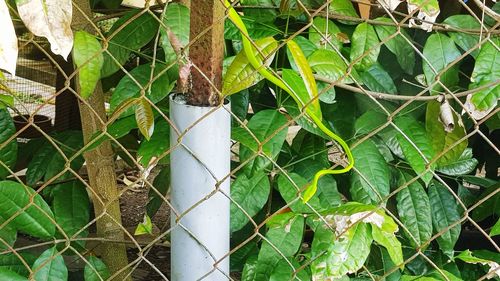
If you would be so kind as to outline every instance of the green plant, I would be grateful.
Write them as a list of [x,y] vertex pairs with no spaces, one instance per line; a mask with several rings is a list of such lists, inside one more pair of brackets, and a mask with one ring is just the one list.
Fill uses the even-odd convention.
[[[241,274],[241,280],[474,280],[488,277],[498,279],[498,245],[493,245],[500,232],[500,196],[497,171],[499,115],[497,105],[500,95],[499,42],[496,19],[487,15],[479,22],[474,15],[454,14],[439,22],[437,1],[407,1],[410,6],[419,7],[425,30],[399,25],[405,18],[397,13],[368,20],[360,19],[351,1],[298,1],[246,0],[236,11],[229,2],[224,37],[226,45],[225,70],[221,96],[231,99],[233,115],[232,139],[235,145],[232,158],[231,223],[232,241],[231,270]],[[0,239],[5,252],[13,248],[18,232],[44,241],[56,241],[39,256],[26,251],[16,252],[26,261],[11,253],[0,255],[0,279],[15,280],[31,276],[26,266],[39,269],[34,277],[67,279],[67,268],[60,255],[84,251],[91,204],[83,184],[75,176],[83,164],[82,153],[92,150],[107,140],[111,140],[115,151],[127,164],[146,174],[157,164],[164,166],[150,187],[144,222],[137,227],[136,234],[152,233],[152,219],[167,195],[169,177],[170,129],[167,98],[188,61],[185,52],[189,44],[189,9],[172,2],[162,12],[134,9],[122,14],[104,37],[81,31],[75,34],[73,58],[79,72],[81,100],[89,99],[100,81],[109,95],[108,123],[84,147],[81,133],[74,131],[60,132],[18,147],[13,123],[7,110],[0,107],[0,200]],[[86,281],[110,277],[107,266],[97,258],[89,257],[85,269]],[[486,231],[489,248],[463,242],[472,230]],[[11,176],[16,160],[29,161],[24,185]],[[0,95],[0,99],[12,107],[8,93]],[[485,36],[481,28],[492,31]],[[390,1],[381,1],[390,8]]]

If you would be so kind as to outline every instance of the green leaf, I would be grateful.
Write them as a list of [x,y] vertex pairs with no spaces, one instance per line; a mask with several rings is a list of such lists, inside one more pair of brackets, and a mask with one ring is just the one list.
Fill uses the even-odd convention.
[[495,235],[500,235],[500,219],[498,219],[494,226],[492,228],[490,232],[490,237],[497,236]]
[[163,18],[163,22],[164,26],[160,24],[160,30],[161,36],[160,43],[165,53],[167,63],[171,63],[177,59],[177,55],[174,50],[170,42],[168,35],[168,31],[172,32],[178,42],[182,46],[177,46],[180,47],[185,48],[189,42],[190,26],[190,12],[188,8],[178,3],[170,3],[167,7]]
[[[393,36],[393,34],[398,34],[396,26],[382,25],[375,25],[375,29],[378,36],[381,42],[384,42],[384,44],[395,56],[402,69],[408,74],[413,74],[415,63],[415,52],[411,44],[406,40],[411,38],[404,29],[400,30],[401,34],[399,34],[385,42],[384,41],[389,37]],[[389,22],[393,23],[392,19],[381,17],[376,19],[376,21]]]
[[108,268],[107,267],[99,258],[92,256],[88,257],[88,262],[85,266],[84,271],[84,277],[85,281],[96,281],[107,280],[110,276],[111,275]]
[[153,233],[152,230],[153,227],[151,219],[147,214],[144,214],[143,221],[137,225],[137,226],[134,233],[135,236],[147,234],[151,234],[150,235]]
[[[452,109],[450,105],[442,107],[438,101],[431,101],[427,103],[426,118],[426,131],[432,142],[433,151],[437,154],[444,153],[437,161],[437,166],[445,166],[455,162],[459,159],[468,145],[468,141],[465,137],[466,131],[459,115]],[[453,118],[454,125],[452,130],[450,132],[449,128],[445,129],[450,124],[443,124],[441,116],[443,115],[448,115],[447,118]]]
[[320,49],[340,50],[342,48],[343,44],[339,37],[341,32],[337,25],[332,21],[318,16],[313,19],[313,25],[309,29],[309,40],[316,45]]
[[[258,257],[257,266],[253,280],[267,280],[277,264],[283,257],[291,257],[299,250],[302,240],[304,228],[304,218],[302,215],[298,215],[291,213],[277,214],[267,222],[268,230],[266,234],[266,240],[263,241]],[[275,249],[279,249],[278,253]]]
[[[287,122],[287,120],[281,113],[276,110],[263,110],[260,111],[252,117],[245,128],[239,127],[232,129],[232,136],[233,140],[240,142],[242,146],[240,146],[240,161],[244,161],[252,157],[258,151],[259,143],[262,143],[262,153],[272,158],[276,158],[280,152],[287,134],[287,127],[283,127]],[[259,157],[252,160],[246,165],[245,169],[252,169],[246,171],[251,173],[265,168],[270,164],[269,160],[263,157]],[[255,138],[248,132],[249,129],[255,137]],[[258,142],[254,139],[257,137]]]
[[[157,63],[153,71],[151,64],[144,64],[137,67],[128,73],[133,77],[133,79],[128,75],[124,76],[120,81],[113,92],[110,101],[110,112],[114,112],[121,106],[133,99],[141,97],[141,91],[145,90],[145,97],[154,104],[162,100],[168,95],[175,85],[175,81],[172,81],[165,70],[165,66]],[[126,110],[121,114],[122,118],[133,114],[134,110],[131,108]],[[154,80],[150,82],[151,73]]]
[[[55,226],[52,222],[54,219],[54,215],[47,204],[40,195],[36,194],[32,189],[16,182],[8,181],[0,181],[0,216],[4,221],[10,219],[11,217],[15,217],[9,224],[16,229],[32,236],[40,238],[50,238],[54,236],[55,232]],[[31,203],[30,197],[33,197],[33,203]]]
[[300,104],[306,107],[306,111],[311,115],[315,115],[317,117],[321,120],[322,116],[318,97],[318,92],[314,77],[311,69],[307,60],[299,46],[292,40],[287,41],[287,47],[291,54],[294,62],[302,79],[304,85],[306,89],[306,96],[300,91],[295,93],[298,94],[293,98]]
[[[308,61],[311,68],[315,73],[321,77],[334,81],[341,79],[338,83],[353,83],[352,79],[347,75],[347,64],[342,58],[336,51],[323,49],[319,49],[312,54],[308,57]],[[351,71],[352,77],[357,78],[357,73],[353,70]]]
[[[475,18],[470,15],[460,14],[462,15],[454,15],[447,18],[443,21],[443,23],[458,29],[473,29],[477,30],[481,29],[481,25]],[[479,41],[479,36],[477,35],[469,34],[465,32],[451,32],[451,31],[447,33],[452,39],[462,50],[467,51],[471,49],[476,46]],[[480,49],[476,48],[475,50],[470,53],[475,59],[479,53]]]
[[382,113],[375,111],[367,111],[356,120],[354,127],[355,132],[355,136],[364,135],[369,133],[382,126],[388,122],[388,116]]
[[141,98],[137,104],[135,111],[135,116],[136,120],[139,130],[144,137],[149,141],[154,131],[154,116],[152,108],[148,101],[144,98]]
[[397,95],[397,90],[392,79],[388,73],[384,70],[380,64],[375,63],[365,71],[359,73],[363,83],[371,90],[377,92],[392,94]]
[[[3,241],[0,241],[0,250],[4,250],[9,249],[9,246],[13,246],[16,241],[17,237],[17,231],[13,227],[8,224],[7,224],[0,228],[0,237]],[[1,220],[0,219],[0,224],[3,224],[6,223]]]
[[[424,243],[428,242],[432,235],[432,223],[431,208],[429,198],[423,187],[417,180],[413,182],[398,192],[397,197],[397,208],[400,219],[406,228],[405,233],[408,238],[411,245],[416,248],[421,248]],[[407,174],[402,174],[400,182],[400,186],[412,178]]]
[[[5,270],[11,271],[16,273],[22,276],[29,276],[31,267],[34,262],[37,258],[33,254],[24,252],[17,252],[16,254],[10,253],[0,255],[0,271]],[[4,279],[0,276],[0,280],[11,280],[9,279]]]
[[[303,189],[307,186],[309,182],[305,179],[299,175],[294,173],[288,173],[288,178],[284,175],[280,175],[278,178],[278,189],[281,195],[292,211],[296,213],[315,213],[321,211],[325,209],[322,205],[319,198],[319,191],[307,202],[307,204],[303,203],[303,200],[296,200],[299,198],[298,193],[299,189]],[[300,191],[303,197],[304,190]]]
[[10,95],[8,95],[0,94],[0,110],[4,109],[8,107],[14,107],[14,97]]
[[258,266],[257,261],[257,257],[258,256],[254,255],[248,258],[244,266],[242,273],[241,281],[253,281],[255,277],[257,268]]
[[[294,138],[291,148],[296,155],[298,164],[303,160],[312,160],[319,164],[320,168],[327,168],[331,165],[328,159],[328,150],[326,144],[326,140],[320,137],[305,130],[300,130]],[[316,173],[314,171],[313,175]]]
[[[472,75],[471,76],[471,85],[468,87],[471,89],[497,81],[500,79],[500,53],[497,49],[491,42],[487,42],[481,47],[481,51],[477,57]],[[500,85],[494,85],[468,96],[465,107],[468,111],[472,112],[475,119],[481,119],[489,113],[492,109],[496,107],[498,99],[500,98]],[[500,40],[494,40],[496,46],[500,46]]]
[[[129,133],[133,129],[137,128],[137,124],[134,116],[128,116],[123,118],[120,118],[110,124],[106,128],[106,132],[114,139],[119,139],[123,137]],[[100,131],[97,131],[92,137],[89,143],[92,142],[90,145],[88,145],[84,151],[90,151],[96,148],[105,141],[111,138],[104,134]]]
[[74,235],[79,232],[78,237],[86,237],[88,230],[82,230],[89,223],[90,217],[90,203],[86,189],[83,183],[79,179],[65,183],[59,184],[53,188],[53,198],[52,207],[54,214],[55,220],[64,232],[64,234],[70,238],[74,238]]
[[43,252],[34,263],[32,267],[35,274],[34,275],[35,280],[40,281],[46,281],[57,280],[63,281],[68,279],[68,271],[61,253],[58,252],[56,247],[53,247]]
[[[305,57],[308,57],[317,50],[318,50],[318,47],[310,40],[302,36],[295,36],[293,39],[300,47],[303,52]],[[287,49],[287,56],[289,51]],[[312,32],[311,30],[309,34]]]
[[15,272],[4,268],[0,268],[0,280],[17,281],[27,281],[29,280],[25,277],[20,275]]
[[15,138],[5,145],[3,144],[6,142],[16,133],[16,129],[14,125],[13,121],[8,110],[6,109],[0,109],[0,143],[3,147],[0,150],[0,162],[4,164],[4,165],[0,165],[0,180],[8,176],[11,173],[4,167],[5,164],[8,168],[13,168],[16,162],[18,149],[16,138]]
[[74,35],[73,60],[79,71],[78,81],[80,86],[80,94],[84,99],[89,97],[94,91],[96,85],[100,78],[101,69],[104,62],[101,45],[97,39],[92,35],[84,31],[77,31]]
[[[346,16],[358,18],[358,14],[357,14],[351,1],[347,0],[335,0],[337,1],[332,1],[329,8],[330,12],[341,15]],[[346,24],[356,24],[355,22],[344,20],[339,20],[339,22]]]
[[460,220],[461,218],[458,207],[458,205],[453,195],[449,192],[447,188],[435,180],[429,187],[428,193],[431,207],[432,221],[434,232],[436,234],[441,234],[437,237],[437,241],[444,254],[451,258],[453,257],[454,247],[459,237],[461,229],[461,225],[459,224],[455,225],[444,232],[443,231]]
[[[242,16],[241,18],[247,29],[249,34],[249,37],[254,40],[263,38],[270,37],[283,33],[280,29],[273,24],[269,22],[265,22],[253,19],[248,17]],[[224,39],[229,40],[241,40],[241,31],[229,20],[225,21]]]
[[375,242],[376,242],[382,246],[386,249],[393,263],[397,266],[402,265],[404,261],[401,244],[397,238],[394,233],[387,232],[383,231],[376,227],[372,227],[372,236]]
[[[263,78],[249,62],[243,50],[238,53],[233,61],[228,68],[223,79],[223,84],[222,93],[226,96],[239,92],[244,89],[246,89],[254,85],[263,79]],[[255,57],[261,61],[263,60],[260,53],[265,57],[265,65],[269,66],[273,59],[277,49],[278,45],[277,41],[272,37],[267,37],[255,41],[255,45],[257,46],[258,50],[254,48],[253,51]]]
[[384,158],[373,141],[367,139],[351,150],[355,161],[354,167],[354,171],[351,175],[350,179],[350,192],[353,200],[361,203],[377,205],[385,201],[385,197],[390,193],[390,170]]
[[283,259],[278,263],[272,272],[269,281],[280,281],[284,280],[301,281],[311,280],[311,278],[306,270],[302,268],[300,264],[295,260],[287,261]]
[[[170,186],[170,166],[165,166],[156,176],[153,182],[153,187],[150,188],[148,195],[148,201],[146,205],[146,209],[147,213],[150,217],[153,217],[161,206],[165,201],[164,196],[165,198]],[[163,195],[163,198],[159,195]]]
[[354,273],[362,267],[366,260],[370,252],[370,247],[372,242],[372,238],[370,229],[370,225],[362,223],[353,224],[341,237],[336,237],[330,228],[325,225],[321,225],[316,229],[311,249],[312,259],[311,268],[313,280],[332,280],[343,276],[349,273]]
[[[438,74],[441,83],[449,89],[449,88],[458,84],[458,64],[456,63],[443,73],[440,73],[461,55],[454,43],[452,39],[445,35],[440,33],[435,33],[428,38],[423,49],[423,54],[426,60],[423,60],[422,64],[423,72],[426,78],[427,85],[430,85],[434,83]],[[439,84],[436,84],[432,87],[431,94],[436,94],[444,88]]]
[[396,126],[401,130],[403,134],[397,132],[397,140],[407,161],[416,173],[423,176],[420,176],[427,186],[433,176],[431,172],[434,170],[435,165],[431,164],[429,172],[425,172],[427,163],[431,161],[435,154],[431,144],[432,142],[421,124],[413,118],[407,117],[398,117],[395,121]]
[[[231,189],[231,195],[232,201],[230,206],[231,212],[231,232],[237,231],[246,225],[250,219],[248,216],[252,217],[260,211],[267,201],[270,193],[270,184],[266,173],[262,172],[257,172],[250,178],[244,174],[240,174],[233,183]],[[237,206],[234,202],[238,204]]]
[[152,160],[156,159],[161,156],[169,149],[170,145],[170,126],[164,118],[160,118],[158,122],[154,126],[154,131],[150,139],[148,141],[147,139],[142,141],[137,152],[138,162],[144,166],[148,166]]
[[361,71],[369,69],[374,63],[376,63],[379,55],[380,49],[379,41],[376,33],[373,27],[367,23],[360,23],[356,28],[352,36],[351,42],[351,49],[350,56],[351,62],[355,62],[354,65],[356,69]]
[[466,148],[461,155],[456,161],[448,163],[448,164],[436,167],[436,170],[444,174],[452,176],[465,175],[471,173],[475,169],[478,164],[478,160],[473,158],[473,153],[471,148]]
[[[243,9],[245,15],[255,19],[256,21],[270,22],[274,21],[277,15],[277,11],[273,9],[248,8]],[[245,6],[262,7],[262,6],[267,7],[273,6],[274,2],[271,0],[241,0],[241,4]]]
[[104,63],[101,72],[101,77],[108,77],[120,69],[120,66],[124,64],[129,58],[132,51],[137,51],[151,41],[156,34],[159,26],[159,22],[154,16],[149,13],[145,13],[131,20],[138,12],[136,9],[128,13],[115,22],[109,34],[113,36],[108,42],[107,52],[104,53]]

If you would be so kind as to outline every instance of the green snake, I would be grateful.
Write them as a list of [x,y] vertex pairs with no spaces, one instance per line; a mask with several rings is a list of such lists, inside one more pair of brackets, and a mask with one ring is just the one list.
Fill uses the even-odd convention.
[[[265,78],[286,92],[296,101],[299,106],[304,106],[294,91],[284,82],[266,69],[255,57],[252,44],[249,39],[249,35],[245,25],[239,15],[228,0],[225,0],[225,5],[228,10],[228,17],[239,29],[242,34],[242,44],[245,55],[251,65]],[[306,189],[303,195],[303,202],[309,201],[317,191],[317,185],[319,180],[323,175],[332,174],[342,174],[351,170],[354,165],[354,159],[351,150],[345,141],[326,127],[320,117],[313,113],[307,107],[305,112],[320,130],[338,143],[346,153],[349,163],[345,168],[332,170],[328,169],[321,170],[316,173],[311,184]]]

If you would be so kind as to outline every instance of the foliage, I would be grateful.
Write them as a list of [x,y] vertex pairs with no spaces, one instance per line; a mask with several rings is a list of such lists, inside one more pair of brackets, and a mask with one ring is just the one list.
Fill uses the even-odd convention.
[[[361,21],[351,1],[343,0],[329,3],[329,9],[341,17],[332,19],[317,15],[309,20],[297,1],[281,1],[280,9],[243,8],[241,13],[233,12],[225,23],[226,55],[221,93],[230,99],[235,117],[231,137],[238,148],[234,150],[231,198],[231,231],[233,244],[246,243],[231,255],[232,270],[241,272],[243,280],[366,280],[367,276],[377,280],[469,280],[489,274],[494,278],[499,261],[497,254],[484,250],[464,250],[457,246],[466,228],[470,227],[467,216],[488,229],[491,237],[500,235],[498,178],[475,177],[478,171],[491,169],[492,163],[478,146],[487,145],[480,137],[468,138],[472,132],[490,136],[499,131],[498,118],[483,122],[496,107],[500,96],[499,39],[492,35],[478,49],[479,34],[433,30],[432,24],[439,13],[437,1],[408,1],[409,9],[419,9],[423,30],[393,25],[390,17],[380,17],[370,21]],[[27,7],[46,1],[18,1],[18,13],[33,33],[48,38],[55,53],[68,56],[68,45],[78,70],[80,94],[83,99],[91,97],[98,82],[110,83],[109,124],[93,137],[90,144],[84,147],[82,135],[79,131],[58,132],[18,147],[15,128],[8,109],[0,106],[0,249],[13,247],[19,233],[48,242],[57,238],[69,239],[73,250],[84,252],[92,205],[85,186],[75,174],[83,165],[82,153],[111,138],[121,158],[147,172],[157,164],[166,165],[153,182],[143,222],[137,227],[136,234],[151,233],[153,217],[167,196],[170,177],[168,164],[170,125],[164,118],[168,113],[168,98],[187,60],[180,51],[189,46],[189,9],[179,4],[169,4],[164,13],[134,9],[120,16],[105,34],[108,40],[80,30],[71,35],[47,19],[54,16],[63,27],[70,23],[61,13],[64,6],[29,11]],[[69,271],[62,255],[71,255],[64,245],[56,243],[28,261],[35,280],[67,280]],[[15,41],[7,9],[0,0],[0,24],[7,27],[0,37],[0,67],[13,74],[12,54],[18,51],[4,47]],[[0,255],[0,280],[28,280],[29,272],[18,256]],[[101,280],[111,276],[107,266],[95,256],[87,257],[84,280]],[[456,14],[442,20],[450,27],[476,29],[481,26],[472,16]],[[25,184],[11,176],[18,158],[28,161]],[[271,0],[251,1],[240,1],[246,5],[275,5]],[[480,88],[479,92],[450,99],[450,94]],[[323,2],[311,0],[300,4],[316,10]],[[40,13],[35,22],[26,21],[26,13]],[[392,1],[382,1],[384,6],[394,9]],[[104,1],[92,1],[96,5],[113,5]],[[432,100],[422,100],[422,96],[437,97]],[[404,102],[407,97],[416,99],[410,103]]]

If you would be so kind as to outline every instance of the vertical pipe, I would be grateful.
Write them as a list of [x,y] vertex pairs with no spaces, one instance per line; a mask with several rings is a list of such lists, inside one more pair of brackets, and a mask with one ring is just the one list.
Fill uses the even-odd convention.
[[[171,144],[174,149],[171,153],[171,201],[174,209],[171,214],[172,231],[171,238],[171,281],[190,281],[202,279],[208,281],[227,280],[229,275],[229,256],[221,261],[221,258],[229,252],[230,248],[229,242],[230,236],[229,220],[230,202],[226,196],[217,190],[217,187],[229,196],[230,178],[220,181],[230,173],[230,123],[229,104],[218,108],[187,105],[182,95],[171,95],[170,104],[170,117],[177,130],[171,129]],[[178,132],[182,133],[186,134],[180,138]],[[217,262],[216,268],[213,266]]]

